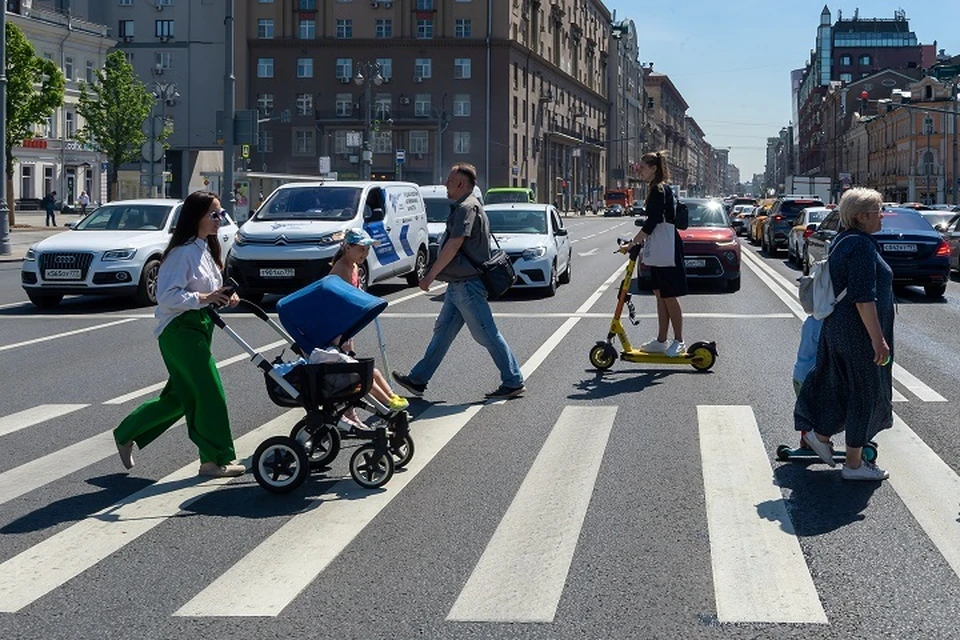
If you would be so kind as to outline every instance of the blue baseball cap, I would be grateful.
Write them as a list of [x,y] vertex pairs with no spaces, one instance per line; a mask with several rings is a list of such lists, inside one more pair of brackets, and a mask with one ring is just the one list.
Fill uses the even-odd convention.
[[344,240],[346,244],[353,245],[370,246],[376,243],[364,229],[360,228],[351,228],[346,231]]

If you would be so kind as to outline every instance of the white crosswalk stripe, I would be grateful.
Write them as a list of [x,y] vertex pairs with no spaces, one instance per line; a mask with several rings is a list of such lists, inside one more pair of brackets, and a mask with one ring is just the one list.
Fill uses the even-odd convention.
[[0,437],[70,413],[89,406],[85,404],[43,404],[8,416],[0,417]]

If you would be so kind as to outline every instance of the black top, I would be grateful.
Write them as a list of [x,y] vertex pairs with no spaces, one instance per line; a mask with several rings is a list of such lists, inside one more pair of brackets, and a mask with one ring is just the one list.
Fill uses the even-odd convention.
[[646,220],[641,230],[649,236],[659,223],[665,221],[672,223],[674,219],[673,202],[673,195],[669,185],[665,183],[661,183],[660,188],[653,187],[645,204]]

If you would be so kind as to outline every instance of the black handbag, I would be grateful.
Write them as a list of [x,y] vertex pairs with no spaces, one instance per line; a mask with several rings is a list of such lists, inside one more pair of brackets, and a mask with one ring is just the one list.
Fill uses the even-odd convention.
[[487,290],[489,299],[496,299],[504,295],[516,282],[516,273],[511,259],[500,247],[496,237],[491,234],[497,246],[497,250],[490,259],[480,264],[475,261],[465,252],[461,251],[464,256],[477,270]]

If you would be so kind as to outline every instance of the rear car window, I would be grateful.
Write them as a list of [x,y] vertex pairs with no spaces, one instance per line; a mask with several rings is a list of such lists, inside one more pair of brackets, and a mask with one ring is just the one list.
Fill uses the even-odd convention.
[[882,231],[894,231],[898,232],[909,231],[932,231],[932,226],[920,213],[911,210],[897,209],[883,212],[882,227]]
[[811,200],[788,200],[781,203],[779,211],[780,214],[786,217],[796,217],[805,208],[813,206],[823,206],[822,202]]

